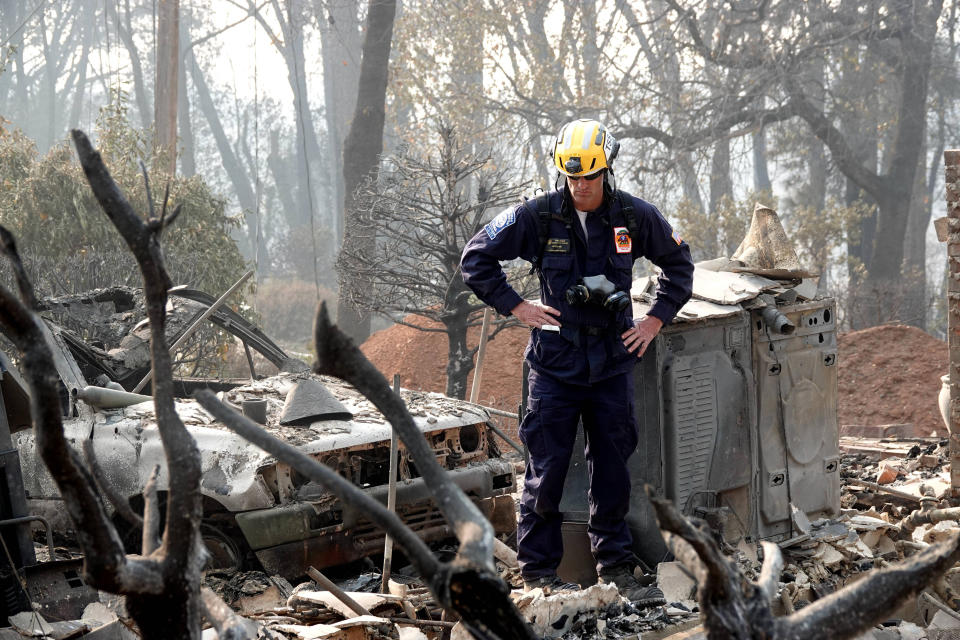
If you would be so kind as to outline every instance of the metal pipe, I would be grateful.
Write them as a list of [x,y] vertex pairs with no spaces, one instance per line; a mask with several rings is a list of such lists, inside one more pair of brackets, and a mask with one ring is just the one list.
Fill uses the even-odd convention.
[[525,455],[524,449],[514,441],[502,430],[491,421],[487,420],[486,425],[496,434],[522,455]]
[[778,333],[786,335],[792,334],[796,327],[791,321],[774,306],[769,305],[761,310],[761,316],[765,323],[772,329]]
[[[391,439],[389,459],[389,474],[387,504],[388,511],[395,514],[396,508],[398,453],[398,435],[395,428],[391,428]],[[382,574],[381,593],[389,593],[389,583],[392,567],[393,541],[388,532],[385,536],[384,545],[384,556]],[[394,393],[400,398],[400,374],[394,374]]]
[[918,503],[921,503],[921,498],[917,496],[868,481],[858,479],[854,480],[852,478],[849,484],[859,485],[877,492],[885,493],[900,498]]
[[955,507],[951,508],[914,511],[901,521],[901,527],[909,533],[915,530],[917,526],[924,524],[933,524],[946,521],[960,520],[960,507]]
[[121,408],[144,402],[153,400],[152,396],[106,388],[105,387],[85,386],[84,388],[73,391],[77,399],[82,400],[93,407],[105,409]]
[[938,609],[956,620],[960,620],[960,613],[955,611],[935,597],[925,591],[920,594],[921,598]]
[[484,405],[476,405],[482,408],[492,415],[496,415],[504,417],[511,418],[515,420],[519,420],[520,418],[519,414],[505,411],[490,407],[482,406]]
[[386,619],[397,624],[417,626],[420,627],[439,627],[452,629],[457,623],[452,621],[446,621],[424,620],[415,618],[411,619],[395,617],[390,617]]
[[29,515],[25,516],[0,520],[0,527],[17,525],[35,521],[41,522],[45,528],[48,549],[51,561],[56,560],[55,551],[51,525],[45,517],[37,515]]
[[359,615],[372,615],[371,612],[358,603],[344,591],[312,566],[307,568],[307,573],[310,578],[325,588],[353,611]]
[[478,397],[483,368],[488,335],[489,326],[492,313],[491,307],[487,306],[484,311],[476,364],[474,368],[474,373],[470,396],[470,402],[476,403]]
[[[226,302],[226,301],[249,277],[253,275],[254,271],[250,270],[244,274],[241,278],[206,310],[180,337],[169,349],[169,352],[172,356],[176,351],[197,329],[204,321]],[[139,392],[152,377],[153,370],[151,365],[151,368],[141,381],[134,387],[133,392]]]

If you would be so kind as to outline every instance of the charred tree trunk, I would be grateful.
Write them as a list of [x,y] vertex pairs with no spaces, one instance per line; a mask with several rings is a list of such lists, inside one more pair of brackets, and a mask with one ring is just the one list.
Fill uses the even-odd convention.
[[922,158],[926,128],[926,104],[932,53],[936,23],[942,11],[942,0],[933,0],[928,8],[924,2],[916,6],[910,0],[900,0],[893,4],[904,28],[901,40],[903,51],[903,64],[900,79],[901,96],[897,116],[898,126],[893,146],[895,152],[885,184],[887,188],[883,198],[874,193],[879,205],[875,244],[866,284],[868,291],[876,293],[876,311],[869,314],[879,322],[899,319],[880,304],[885,291],[898,285],[904,250],[903,244],[913,190],[914,177]]
[[898,290],[904,251],[904,239],[916,170],[920,161],[925,130],[926,102],[933,44],[937,21],[942,11],[942,0],[933,0],[929,3],[915,3],[910,0],[898,0],[893,3],[891,13],[899,27],[901,53],[896,128],[891,146],[889,168],[881,176],[866,169],[846,137],[804,93],[794,77],[786,76],[783,80],[797,114],[806,121],[814,133],[831,151],[832,159],[845,175],[873,197],[878,204],[878,211],[875,238],[870,256],[870,267],[860,292],[863,298],[861,306],[863,321],[867,326],[898,319],[900,308],[886,304],[887,293]]
[[[904,251],[901,294],[903,309],[901,319],[904,323],[924,329],[926,325],[927,302],[926,297],[926,232],[929,224],[932,204],[927,196],[928,190],[927,186],[926,145],[924,145],[924,152],[914,178],[913,193],[910,204],[904,240]],[[936,178],[936,172],[939,167],[939,156],[943,150],[942,145],[932,157],[931,177]]]
[[[343,240],[343,249],[360,255],[375,242],[367,230],[360,228],[356,195],[358,189],[365,180],[375,179],[378,173],[380,154],[382,150],[387,80],[394,19],[396,11],[396,0],[369,0],[366,35],[364,40],[357,102],[349,132],[344,145],[343,168],[345,191],[344,211],[346,228]],[[365,287],[368,283],[358,282],[351,273],[340,273],[340,292],[338,302],[338,322],[359,345],[370,335],[370,316],[354,303],[350,290]]]
[[754,190],[758,192],[765,192],[772,193],[772,184],[769,176],[765,128],[761,126],[752,136],[752,151],[754,170]]
[[468,388],[468,377],[474,366],[473,359],[476,349],[470,349],[468,345],[468,317],[470,309],[458,310],[443,319],[448,341],[448,351],[446,373],[446,382],[445,395],[460,399],[465,399]]
[[280,146],[280,132],[276,128],[270,131],[269,148],[267,163],[277,189],[277,194],[287,219],[292,219],[297,205],[294,196],[295,189],[290,184],[291,176],[295,173],[291,170],[289,158],[282,150]]
[[724,137],[716,142],[713,147],[713,154],[710,172],[710,217],[716,220],[719,215],[719,210],[724,197],[730,198],[732,194],[732,182],[730,176],[730,140]]
[[[332,217],[331,226],[334,238],[338,239],[342,237],[344,225],[344,175],[338,159],[343,157],[343,142],[346,136],[357,97],[357,89],[361,56],[360,40],[359,4],[352,1],[315,2],[315,12],[321,19],[320,30],[324,72],[324,99],[328,146],[327,157],[333,160],[326,163],[332,189],[332,199],[335,209],[330,212]],[[326,13],[326,20],[322,19]]]
[[196,174],[195,142],[191,118],[189,95],[187,84],[185,53],[190,45],[190,36],[189,23],[181,23],[180,34],[180,55],[178,63],[178,125],[181,148],[180,160],[181,176],[190,177]]
[[247,248],[247,255],[252,255],[256,224],[254,213],[256,206],[255,194],[250,180],[234,150],[227,136],[203,74],[196,60],[192,47],[186,51],[185,60],[194,86],[201,110],[210,127],[225,170],[238,197],[238,203],[244,214],[244,219],[250,244]]
[[87,82],[87,74],[89,63],[89,54],[94,40],[96,13],[96,8],[85,4],[78,18],[81,22],[80,27],[81,43],[81,53],[78,65],[78,76],[74,86],[74,93],[73,102],[70,112],[68,126],[73,127],[79,126]]
[[170,176],[176,173],[178,88],[179,76],[179,0],[159,0],[158,9],[157,45],[156,58],[157,62],[154,106],[155,146],[163,150],[165,163],[163,168]]
[[113,12],[117,23],[117,33],[127,52],[130,60],[135,102],[138,110],[141,123],[144,128],[149,128],[151,120],[150,98],[148,94],[148,89],[140,59],[141,55],[133,39],[133,33],[131,23],[131,9],[129,5],[129,0],[126,0],[125,5],[124,16],[120,16],[117,10],[113,7],[113,3],[107,3],[107,10]]

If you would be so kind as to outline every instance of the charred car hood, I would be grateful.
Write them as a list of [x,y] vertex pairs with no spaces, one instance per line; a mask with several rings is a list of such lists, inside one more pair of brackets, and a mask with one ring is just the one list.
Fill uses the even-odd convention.
[[[266,430],[308,454],[314,454],[389,440],[392,428],[379,411],[352,387],[338,380],[307,373],[283,374],[237,387],[222,394],[223,399],[239,408],[245,400],[266,399],[267,411]],[[83,404],[78,405],[79,417],[65,420],[64,429],[68,439],[78,451],[85,439],[92,438],[96,457],[113,488],[119,495],[130,497],[140,493],[155,465],[160,465],[159,489],[167,488],[169,474],[151,401],[119,409],[97,410]],[[275,461],[269,455],[218,423],[192,399],[177,400],[177,412],[197,443],[202,462],[201,491],[230,511],[242,511],[273,506],[277,502],[258,472],[259,468]],[[486,422],[487,413],[475,405],[437,394],[403,390],[401,394],[422,433]],[[297,383],[308,378],[321,382],[351,415],[351,419],[321,419],[299,426],[281,426],[280,420],[287,395]],[[30,499],[50,499],[59,497],[55,485],[38,454],[32,430],[15,434],[16,446],[20,449],[25,489]]]

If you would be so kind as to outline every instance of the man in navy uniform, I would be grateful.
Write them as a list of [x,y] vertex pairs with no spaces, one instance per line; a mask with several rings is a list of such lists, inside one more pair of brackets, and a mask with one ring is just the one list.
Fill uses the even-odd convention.
[[[529,393],[526,413],[519,434],[529,453],[518,522],[518,558],[526,589],[541,587],[556,590],[576,588],[555,575],[562,556],[560,499],[580,420],[583,424],[590,489],[588,534],[601,583],[615,583],[623,596],[642,605],[664,604],[662,591],[637,581],[631,536],[625,517],[629,508],[630,480],[627,462],[638,441],[633,402],[633,367],[664,324],[669,323],[691,294],[693,270],[689,249],[653,204],[614,188],[612,163],[620,146],[598,121],[581,119],[563,126],[553,148],[559,188],[500,213],[468,242],[461,260],[463,279],[479,298],[503,315],[512,315],[533,329],[524,357],[529,365]],[[645,257],[661,268],[656,301],[646,316],[633,320],[629,294],[634,260]],[[540,281],[540,300],[525,300],[509,285],[499,262],[519,257],[532,263]]]

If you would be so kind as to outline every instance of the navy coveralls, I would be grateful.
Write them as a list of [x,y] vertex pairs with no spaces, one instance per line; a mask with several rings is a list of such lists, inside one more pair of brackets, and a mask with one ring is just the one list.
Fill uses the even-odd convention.
[[[564,293],[584,276],[603,274],[620,290],[630,291],[633,261],[644,256],[661,268],[657,299],[649,313],[668,324],[691,295],[693,268],[689,249],[654,206],[624,192],[605,196],[602,206],[586,216],[587,240],[565,187],[547,195],[551,217],[539,271],[541,302],[561,311],[560,333],[534,328],[524,356],[530,367],[527,411],[520,427],[520,437],[529,452],[518,523],[518,558],[524,580],[554,575],[562,557],[560,501],[579,421],[583,422],[590,489],[588,533],[599,573],[632,562],[631,536],[625,518],[629,508],[630,481],[627,460],[637,445],[637,430],[634,415],[632,370],[638,358],[625,349],[620,335],[632,325],[632,308],[616,314],[592,303],[569,305]],[[467,243],[460,262],[464,281],[483,301],[505,316],[523,300],[507,282],[499,261],[521,258],[534,263],[541,247],[536,200],[531,200],[500,213]],[[632,207],[639,232],[631,239],[623,206]]]

